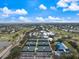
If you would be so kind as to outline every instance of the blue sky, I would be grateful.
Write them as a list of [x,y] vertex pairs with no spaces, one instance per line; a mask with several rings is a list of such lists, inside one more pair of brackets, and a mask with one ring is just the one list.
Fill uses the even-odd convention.
[[12,23],[10,22],[18,23],[16,22],[21,23],[36,22],[79,22],[79,0],[0,0],[0,17],[1,15],[0,19],[0,23]]

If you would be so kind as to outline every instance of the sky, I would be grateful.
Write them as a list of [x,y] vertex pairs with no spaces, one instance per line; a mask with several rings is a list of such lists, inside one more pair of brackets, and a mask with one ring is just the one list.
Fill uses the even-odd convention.
[[38,22],[42,23],[46,22],[44,23],[57,22],[61,22],[59,23],[67,22],[71,23],[72,22],[79,22],[79,0],[0,0],[0,23],[38,23]]

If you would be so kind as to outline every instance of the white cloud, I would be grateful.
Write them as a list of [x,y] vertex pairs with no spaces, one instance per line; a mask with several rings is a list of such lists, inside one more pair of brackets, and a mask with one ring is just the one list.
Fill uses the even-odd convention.
[[31,21],[30,18],[22,16],[17,17],[19,18],[14,17],[6,18],[1,18],[0,16],[0,24],[1,22],[4,23],[32,23],[32,19]]
[[36,21],[41,22],[45,22],[45,19],[42,17],[36,17],[36,19],[35,17]]
[[[59,1],[57,4],[58,7],[62,7],[63,9],[63,11],[78,11],[79,9],[78,1],[79,1],[79,0],[60,0]],[[70,5],[67,4],[70,3]]]
[[64,1],[66,0],[60,0],[57,4],[58,7],[68,7],[68,4]]
[[42,10],[46,10],[48,8],[44,5],[42,4],[38,7]]
[[79,9],[79,5],[76,3],[71,3],[71,5],[64,9],[62,10],[65,11],[70,11],[68,10],[73,11],[78,11]]
[[25,9],[21,9],[13,10],[9,9],[6,7],[2,8],[0,8],[0,12],[2,12],[2,16],[6,16],[9,17],[7,16],[15,14],[22,15],[26,15],[28,13]]
[[49,22],[63,22],[65,20],[63,18],[59,17],[52,16],[48,16],[48,18],[47,18]]
[[79,1],[79,0],[63,0],[66,2],[75,2]]
[[[7,23],[10,23],[11,22],[11,23],[39,23],[40,22],[41,23],[59,22],[62,23],[62,22],[74,22],[74,21],[71,20],[71,21],[65,20],[66,18],[63,17],[47,16],[47,17],[41,17],[41,16],[39,17],[39,16],[36,17],[31,19],[31,18],[28,18],[29,17],[21,16],[16,19],[16,17],[13,17],[13,18],[9,18],[9,20],[8,19],[2,19],[2,20],[0,20],[0,22],[4,22],[4,21],[7,21],[5,23],[7,22]],[[69,17],[67,19],[68,19]],[[76,22],[76,21],[75,22]]]
[[24,23],[28,22],[32,22],[29,18],[21,16],[19,18],[19,22],[24,22]]
[[71,19],[71,17],[67,17],[67,19]]
[[64,21],[63,18],[56,17],[50,16],[46,17],[45,18],[43,17],[36,17],[36,21],[39,22],[60,22]]
[[4,17],[8,17],[10,15],[6,14],[3,14],[0,16]]
[[79,0],[62,0],[65,2],[74,2],[79,1]]
[[79,12],[77,15],[79,16]]
[[48,16],[48,19],[53,20],[60,20],[60,18],[58,17]]
[[52,10],[56,10],[56,7],[52,6],[49,8]]
[[20,20],[27,19],[25,17],[21,16],[19,18]]
[[71,20],[72,21],[66,20],[64,20],[63,23],[79,23],[79,21]]
[[28,13],[25,9],[18,9],[13,13],[17,14],[24,15]]

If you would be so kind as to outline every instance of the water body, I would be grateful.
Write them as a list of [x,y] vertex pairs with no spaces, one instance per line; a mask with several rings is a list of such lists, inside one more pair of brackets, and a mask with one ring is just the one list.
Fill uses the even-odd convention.
[[10,42],[6,41],[0,41],[0,49],[6,47],[10,45]]

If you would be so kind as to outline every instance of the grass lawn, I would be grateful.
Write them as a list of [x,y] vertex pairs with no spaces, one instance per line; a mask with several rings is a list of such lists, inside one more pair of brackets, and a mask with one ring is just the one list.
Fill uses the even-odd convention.
[[60,30],[53,28],[51,28],[50,31],[52,31],[58,34],[59,37],[63,37],[67,35],[73,36],[72,37],[72,39],[75,39],[79,41],[79,34],[77,33],[65,32],[67,31]]
[[2,33],[4,34],[0,34],[0,40],[4,40],[11,41],[17,40],[15,39],[22,34],[22,33],[30,31],[32,28],[23,28],[23,29],[14,33],[6,34]]

